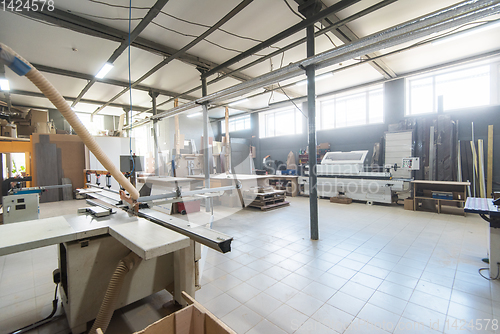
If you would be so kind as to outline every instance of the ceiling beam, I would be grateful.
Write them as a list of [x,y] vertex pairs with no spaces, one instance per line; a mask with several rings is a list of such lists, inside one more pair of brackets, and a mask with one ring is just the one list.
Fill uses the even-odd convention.
[[[104,39],[111,41],[120,43],[128,38],[128,33],[120,30],[79,16],[56,8],[52,11],[25,11],[17,12],[16,14],[62,27],[79,33]],[[137,37],[131,45],[140,49],[165,57],[169,57],[179,51],[178,50],[142,37]],[[218,66],[218,64],[203,58],[186,53],[182,53],[177,59],[187,64],[194,66],[199,66],[207,68],[212,68]],[[241,73],[234,73],[230,76],[239,81],[246,81],[253,78]]]
[[[345,44],[358,40],[359,38],[348,26],[344,25],[336,28],[330,31]],[[390,68],[385,63],[381,58],[370,63],[370,65],[387,79],[397,78],[397,74]],[[341,21],[336,14],[330,14],[321,21],[322,24],[327,27],[332,26]],[[375,52],[361,57],[361,58],[365,59],[369,59],[380,56],[380,52]],[[303,0],[294,0],[300,5],[304,4],[307,1]],[[323,2],[321,7],[325,8],[327,7]]]
[[203,74],[202,77],[205,78],[218,72],[262,50],[298,32],[331,14],[342,10],[362,0],[341,0],[341,1],[314,15],[294,25],[275,35],[253,47],[210,70]]
[[[47,99],[45,95],[39,92],[35,92],[20,90],[12,90],[9,92],[13,95],[18,95],[34,97]],[[102,101],[86,99],[81,99],[79,102],[88,104],[101,105],[107,102]],[[130,106],[131,105],[120,104],[116,103],[112,103],[108,105],[113,107],[130,109]],[[132,106],[131,109],[134,111],[138,111],[140,112],[148,110],[149,108],[137,106]],[[76,97],[63,96],[64,99],[68,101],[75,101]],[[49,107],[40,107],[45,109]]]
[[[160,12],[169,0],[158,0],[134,29],[122,42],[119,47],[115,50],[106,63],[113,64],[118,58],[129,46],[149,24]],[[89,81],[79,94],[70,107],[75,107],[76,105],[81,99],[84,96],[97,80],[95,77]],[[129,26],[129,32],[130,30],[130,24]],[[129,71],[130,74],[130,68]]]
[[[171,61],[176,59],[183,54],[207,37],[249,5],[253,0],[244,0],[215,24],[195,39],[189,43],[181,49],[155,66],[132,84],[131,87],[133,87],[137,85],[141,82],[146,79]],[[96,114],[112,102],[127,92],[131,88],[125,88],[106,103],[102,106],[96,109],[92,114]]]
[[[42,72],[54,74],[68,77],[86,80],[91,80],[96,77],[89,74],[56,68],[39,64],[32,63],[33,66]],[[160,89],[155,88],[142,85],[136,85],[134,89],[148,92],[152,91],[160,94],[166,96],[173,97],[179,94],[172,91]],[[128,87],[129,83],[125,81],[103,78],[105,79],[97,79],[97,82],[116,86],[123,87]],[[192,101],[197,99],[197,97],[188,95],[183,95],[183,99]]]

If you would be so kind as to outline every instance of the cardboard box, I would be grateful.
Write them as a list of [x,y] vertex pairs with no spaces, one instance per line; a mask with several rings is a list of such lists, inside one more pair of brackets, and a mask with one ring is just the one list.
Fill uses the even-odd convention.
[[[167,316],[152,324],[143,330],[135,333],[136,334],[182,334],[186,333],[193,334],[237,334],[200,304],[193,299],[189,297],[191,299],[187,302],[192,304],[172,314]],[[183,296],[187,295],[183,291]]]
[[414,202],[412,198],[407,198],[405,199],[404,200],[404,209],[407,210],[412,210],[413,212],[414,208]]
[[349,204],[353,203],[351,198],[343,197],[331,197],[330,200],[331,203]]
[[328,143],[319,143],[321,144],[317,145],[317,149],[330,149],[330,144]]

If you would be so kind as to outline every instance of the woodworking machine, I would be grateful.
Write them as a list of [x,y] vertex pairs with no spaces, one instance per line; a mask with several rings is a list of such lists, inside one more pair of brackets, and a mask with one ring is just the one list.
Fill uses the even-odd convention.
[[[320,163],[316,167],[318,197],[335,197],[342,195],[355,200],[366,201],[370,204],[374,202],[387,203],[391,203],[398,198],[397,193],[409,192],[411,179],[393,179],[390,170],[399,168],[396,166],[384,166],[384,171],[369,171],[364,164],[369,150],[360,150],[362,151],[340,152],[327,152]],[[303,193],[309,195],[309,176],[300,176],[298,180],[300,188],[303,188]],[[305,174],[309,175],[309,170],[306,169]],[[417,163],[413,161],[413,166]]]
[[125,278],[114,309],[122,307],[164,289],[171,293],[176,302],[186,305],[180,294],[183,290],[193,297],[199,287],[200,267],[202,245],[223,253],[230,252],[232,237],[195,223],[180,219],[157,210],[157,203],[177,202],[187,197],[216,195],[235,186],[229,187],[205,189],[183,192],[178,189],[165,194],[139,197],[137,206],[132,207],[120,199],[120,195],[114,190],[97,188],[81,190],[88,196],[87,203],[91,206],[80,209],[78,213],[59,217],[28,221],[0,226],[0,256],[31,249],[57,244],[59,254],[60,294],[62,298],[62,304],[72,332],[81,333],[88,330],[87,324],[97,317],[99,309],[107,292],[108,285],[119,262],[132,252],[140,258],[140,262],[132,268]]

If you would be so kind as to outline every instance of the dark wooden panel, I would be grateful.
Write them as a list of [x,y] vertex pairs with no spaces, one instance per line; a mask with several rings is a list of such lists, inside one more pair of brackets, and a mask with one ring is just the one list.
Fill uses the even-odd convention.
[[[48,135],[40,135],[39,140],[41,141],[35,144],[36,158],[37,182],[37,186],[59,185],[59,177],[60,173],[58,164],[59,158],[58,160],[57,148],[55,144],[50,143]],[[49,190],[41,194],[40,199],[41,203],[59,201],[59,191],[57,190]]]

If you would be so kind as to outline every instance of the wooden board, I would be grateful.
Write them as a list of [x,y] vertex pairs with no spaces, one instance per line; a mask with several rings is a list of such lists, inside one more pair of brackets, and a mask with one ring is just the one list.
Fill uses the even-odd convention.
[[[48,137],[50,143],[55,144],[58,149],[60,149],[61,165],[60,164],[61,172],[61,176],[70,179],[73,186],[72,190],[84,187],[84,179],[82,176],[82,172],[85,167],[85,146],[79,137],[74,135],[50,134],[51,135],[36,134],[32,134],[32,144],[35,149],[36,144],[40,142],[40,137],[44,136]],[[37,182],[38,175],[37,170],[38,166],[35,165],[33,173],[34,181]],[[34,148],[33,150],[32,160],[36,162],[37,160],[37,155]]]
[[[35,144],[36,163],[35,163],[37,176],[36,186],[45,186],[58,185],[60,182],[59,175],[60,175],[58,163],[57,148],[56,144],[51,144],[47,135],[41,135],[39,138],[40,142]],[[59,201],[59,189],[54,189],[41,193],[40,198],[40,203]]]
[[487,157],[487,174],[486,178],[487,182],[487,186],[486,193],[487,197],[491,198],[492,196],[493,171],[493,125],[489,125],[488,128]]

